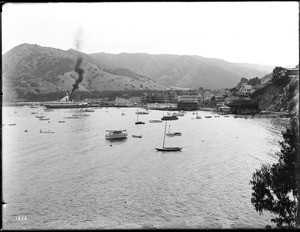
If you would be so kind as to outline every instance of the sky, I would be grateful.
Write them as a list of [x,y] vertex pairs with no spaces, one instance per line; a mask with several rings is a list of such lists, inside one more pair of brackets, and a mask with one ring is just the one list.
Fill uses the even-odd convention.
[[232,62],[250,63],[281,66],[294,65],[299,64],[299,3],[293,2],[131,2],[97,3],[8,3],[3,5],[2,14],[2,54],[22,43],[37,44],[41,46],[57,48],[65,50],[72,48],[88,54],[102,52],[117,54],[123,52],[134,53],[196,55],[206,57],[223,59]]

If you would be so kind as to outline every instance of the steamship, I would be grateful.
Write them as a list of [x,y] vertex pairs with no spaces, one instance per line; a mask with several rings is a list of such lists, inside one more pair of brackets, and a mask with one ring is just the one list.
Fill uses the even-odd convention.
[[67,95],[59,101],[57,102],[53,102],[46,104],[45,105],[46,108],[51,109],[71,108],[84,108],[89,107],[89,103],[85,102],[75,102],[71,101],[69,95]]

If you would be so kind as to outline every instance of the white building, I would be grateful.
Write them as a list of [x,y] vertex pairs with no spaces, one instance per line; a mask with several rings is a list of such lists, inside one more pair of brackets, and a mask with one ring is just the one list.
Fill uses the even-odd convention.
[[115,102],[114,101],[115,106],[131,106],[132,105],[129,100],[128,100],[124,98],[122,98],[116,97]]
[[208,101],[212,99],[211,98],[215,95],[211,93],[212,92],[207,91],[205,92],[204,93],[204,101]]
[[240,88],[239,93],[245,95],[250,95],[253,91],[252,86],[250,85],[244,85]]

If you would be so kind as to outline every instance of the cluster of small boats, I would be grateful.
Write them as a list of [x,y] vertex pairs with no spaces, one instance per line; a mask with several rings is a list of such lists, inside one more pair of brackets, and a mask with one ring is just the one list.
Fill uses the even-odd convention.
[[[182,117],[187,113],[185,112],[178,112],[170,113],[168,112],[167,114],[162,116],[160,120],[156,119],[149,120],[149,123],[161,123],[165,120],[165,128],[162,147],[156,147],[155,149],[158,151],[181,151],[183,147],[171,147],[165,146],[166,137],[182,136],[182,132],[175,131],[171,131],[170,124],[169,126],[169,130],[167,133],[167,121],[178,120],[178,117]],[[112,140],[127,139],[128,135],[127,130],[106,130],[106,133],[105,138],[108,140]],[[147,111],[136,111],[135,114],[137,115],[137,119],[135,123],[137,125],[145,124],[145,122],[139,120],[139,115],[148,114],[150,113]],[[197,112],[192,113],[197,116],[196,117],[191,119],[201,119],[202,117]],[[132,138],[142,138],[142,135],[134,134],[133,133]],[[207,115],[203,117],[205,118],[220,117],[220,115],[213,116],[211,115]],[[124,112],[122,112],[122,116],[125,116]],[[230,116],[226,116],[224,117],[228,117]]]

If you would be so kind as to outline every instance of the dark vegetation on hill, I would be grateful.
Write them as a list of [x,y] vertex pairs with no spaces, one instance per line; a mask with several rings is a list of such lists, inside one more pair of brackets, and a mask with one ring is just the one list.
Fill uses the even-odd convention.
[[273,70],[271,82],[264,87],[256,91],[250,96],[254,101],[258,103],[259,109],[260,110],[283,111],[287,111],[292,112],[296,111],[299,103],[299,82],[298,77],[290,77],[288,71],[283,75],[279,74],[282,69],[283,68],[277,67]]
[[72,49],[66,51],[58,49],[42,47],[37,45],[23,44],[12,49],[3,55],[3,71],[2,75],[3,97],[3,101],[14,101],[24,97],[28,94],[47,94],[59,92],[66,92],[71,90],[73,85],[78,77],[78,75],[74,70],[77,58],[82,56],[83,60],[84,77],[83,80],[79,85],[79,91],[100,91],[109,90],[113,91],[124,90],[165,90],[166,87],[145,76],[143,76],[125,68],[121,69],[113,69],[105,70],[100,63],[90,56]]

